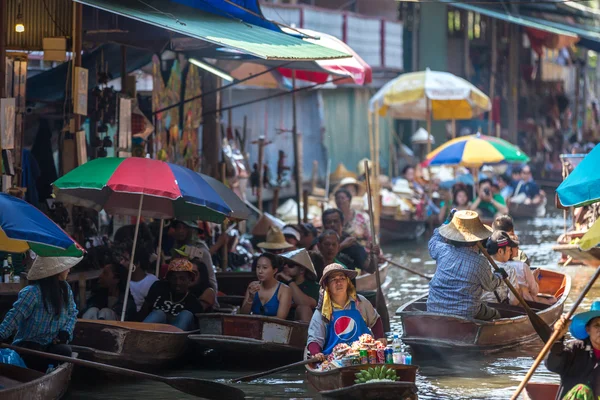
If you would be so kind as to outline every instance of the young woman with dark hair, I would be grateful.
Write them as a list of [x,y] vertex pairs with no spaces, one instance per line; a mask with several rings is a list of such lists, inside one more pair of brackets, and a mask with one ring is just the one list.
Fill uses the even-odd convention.
[[[104,266],[98,280],[98,286],[92,291],[92,295],[87,301],[88,309],[82,314],[82,319],[103,320],[120,320],[124,302],[127,277],[127,269],[116,263],[109,263]],[[129,293],[129,297],[125,320],[131,320],[135,318],[136,308],[134,300]]]

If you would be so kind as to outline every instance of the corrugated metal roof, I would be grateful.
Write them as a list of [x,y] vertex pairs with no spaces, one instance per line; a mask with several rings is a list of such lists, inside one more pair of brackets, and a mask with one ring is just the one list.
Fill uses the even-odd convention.
[[[72,2],[69,0],[33,0],[21,1],[11,0],[7,2],[7,22],[6,43],[7,49],[14,50],[26,50],[30,51],[43,49],[42,44],[43,38],[48,37],[62,37],[71,35],[72,27]],[[19,10],[19,3],[21,3],[21,11],[23,23],[25,27],[25,31],[21,33],[17,33],[14,28]]]
[[179,33],[230,48],[265,59],[294,60],[305,60],[330,59],[350,57],[344,53],[309,43],[293,36],[276,32],[240,21],[211,14],[173,2],[161,0],[147,0],[143,2],[134,0],[77,0],[81,3],[141,21]]

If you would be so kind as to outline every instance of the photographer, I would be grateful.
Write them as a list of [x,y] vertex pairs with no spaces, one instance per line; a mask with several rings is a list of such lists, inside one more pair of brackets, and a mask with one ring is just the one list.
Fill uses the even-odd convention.
[[479,187],[478,196],[470,207],[471,210],[477,210],[480,216],[484,219],[493,219],[498,214],[508,214],[508,207],[507,207],[503,197],[499,194],[492,195],[491,180],[487,179],[480,180]]

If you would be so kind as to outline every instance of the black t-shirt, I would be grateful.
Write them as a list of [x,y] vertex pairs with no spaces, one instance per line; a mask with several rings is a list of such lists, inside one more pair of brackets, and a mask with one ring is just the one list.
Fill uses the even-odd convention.
[[[352,261],[351,265],[346,265],[350,269],[363,269],[364,264],[368,257],[368,255],[364,247],[358,243],[340,251],[340,254],[343,254],[349,257]],[[349,235],[345,233],[342,236],[341,241],[345,240]]]
[[167,315],[176,316],[183,310],[188,310],[194,314],[203,312],[203,308],[199,301],[192,293],[188,292],[187,296],[182,301],[182,295],[178,294],[176,295],[172,294],[168,282],[164,281],[157,281],[152,285],[146,298],[152,309],[160,310],[166,313]]

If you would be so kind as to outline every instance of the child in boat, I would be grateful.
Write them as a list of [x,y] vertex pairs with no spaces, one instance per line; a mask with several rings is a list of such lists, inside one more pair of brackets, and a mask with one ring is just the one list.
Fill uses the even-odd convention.
[[[116,263],[109,263],[103,267],[102,271],[98,279],[98,287],[92,291],[92,295],[87,301],[88,309],[82,314],[82,319],[99,320],[120,320],[124,302],[127,278],[127,269]],[[133,298],[130,293],[126,311],[125,320],[131,320],[135,318],[136,310],[136,306]]]
[[[509,281],[516,290],[520,291],[516,270],[506,263],[512,258],[512,249],[518,247],[518,243],[514,242],[505,231],[494,231],[488,240],[486,245],[487,251],[496,262],[497,266],[504,269],[508,275]],[[503,281],[498,288],[492,292],[484,292],[482,295],[482,301],[492,303],[496,302],[501,303],[507,303],[511,305],[519,305],[519,301],[509,289]]]
[[[14,334],[13,344],[22,347],[71,357],[72,350],[68,344],[72,339],[77,316],[77,310],[71,289],[66,280],[70,269],[80,262],[82,258],[64,257],[35,257],[27,276],[29,284],[19,292],[17,300],[0,325],[0,341],[4,341]],[[22,356],[30,368],[42,370],[46,369],[49,361]]]
[[169,264],[166,280],[156,281],[150,289],[143,306],[140,315],[145,323],[163,323],[175,326],[185,331],[189,331],[193,329],[195,325],[195,314],[205,312],[204,308],[198,299],[189,290],[191,283],[195,280],[195,276],[193,264],[188,260],[184,258],[173,259]]
[[239,312],[242,314],[251,314],[275,317],[283,319],[287,318],[291,306],[292,298],[292,292],[289,286],[278,281],[276,275],[282,271],[282,263],[276,255],[269,253],[262,253],[256,260],[256,272],[258,280],[253,282],[248,286],[243,304]]

